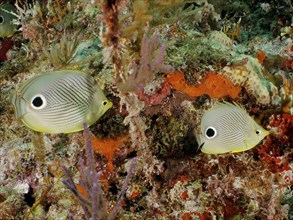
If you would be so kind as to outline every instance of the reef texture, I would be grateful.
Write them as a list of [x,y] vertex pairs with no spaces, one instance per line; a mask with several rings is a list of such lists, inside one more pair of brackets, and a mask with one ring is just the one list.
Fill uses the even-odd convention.
[[[140,0],[127,1],[117,0],[43,0],[37,1],[7,0],[3,2],[15,5],[18,18],[14,21],[18,26],[18,31],[12,36],[0,39],[0,220],[87,219],[179,219],[184,220],[235,219],[267,219],[274,220],[293,219],[293,77],[293,25],[292,21],[293,7],[291,1],[280,1],[160,0],[156,1]],[[81,70],[94,77],[114,105],[93,125],[84,131],[67,134],[45,134],[32,131],[15,118],[14,111],[9,96],[21,83],[37,74],[63,69]],[[204,112],[219,101],[234,102],[244,107],[249,115],[271,133],[252,149],[244,152],[215,155],[208,155],[201,152],[195,138]]]
[[270,81],[266,80],[263,73],[264,69],[259,62],[257,58],[252,57],[248,55],[242,55],[232,60],[232,66],[227,66],[222,69],[223,75],[227,76],[235,85],[242,86],[246,89],[246,91],[256,97],[257,102],[264,104],[268,104],[272,102],[272,100],[276,100],[277,92],[277,87],[273,85]]

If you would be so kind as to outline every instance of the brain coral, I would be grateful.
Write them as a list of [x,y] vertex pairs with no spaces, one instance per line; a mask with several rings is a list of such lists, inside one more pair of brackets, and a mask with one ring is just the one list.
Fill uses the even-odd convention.
[[264,73],[264,69],[256,58],[248,55],[239,55],[234,58],[231,66],[227,66],[223,68],[221,72],[228,78],[237,86],[243,86],[247,92],[255,96],[258,102],[263,104],[267,104],[271,103],[271,101],[275,102],[279,99],[278,95],[278,91],[277,87],[267,80],[265,78],[263,74]]

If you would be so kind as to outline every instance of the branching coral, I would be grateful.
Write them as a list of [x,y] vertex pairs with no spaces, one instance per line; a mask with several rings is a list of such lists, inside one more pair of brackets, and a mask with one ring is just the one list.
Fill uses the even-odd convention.
[[115,1],[107,0],[106,0],[99,3],[101,7],[103,14],[103,21],[106,25],[107,29],[105,34],[102,36],[103,40],[104,47],[104,51],[108,50],[109,56],[110,58],[111,56],[113,66],[116,73],[116,77],[115,78],[117,84],[120,80],[120,77],[119,77],[123,70],[122,69],[122,62],[120,49],[120,34],[119,15],[122,4],[123,1],[119,0],[113,0]]
[[88,219],[96,220],[105,219],[109,220],[114,218],[117,214],[121,206],[120,202],[123,197],[124,196],[131,178],[135,164],[136,158],[132,159],[131,164],[126,177],[116,204],[110,213],[107,212],[107,208],[108,203],[104,197],[102,188],[100,182],[101,172],[96,172],[95,166],[94,153],[92,147],[92,143],[88,129],[86,124],[84,124],[85,133],[86,139],[86,162],[81,158],[79,162],[81,173],[81,177],[79,180],[79,184],[83,191],[79,190],[75,184],[68,170],[65,166],[62,167],[64,171],[66,178],[61,181],[72,191],[79,201]]
[[129,133],[132,141],[132,145],[135,146],[139,146],[144,149],[147,145],[147,138],[145,134],[145,129],[146,131],[147,127],[144,120],[143,119],[140,115],[140,113],[144,107],[144,102],[140,101],[135,93],[130,93],[126,98],[125,96],[123,102],[126,103],[126,110],[127,110],[129,114],[125,117],[124,122],[124,124],[129,125]]
[[[122,36],[126,38],[137,38],[138,43],[142,38],[144,31],[146,25],[149,24],[151,31],[156,28],[162,25],[177,23],[181,26],[182,23],[186,28],[187,24],[192,28],[199,23],[204,23],[209,20],[217,20],[218,16],[214,11],[214,7],[205,0],[198,0],[194,1],[186,0],[164,0],[156,1],[134,0],[131,6],[132,12],[132,16],[128,14],[120,20],[125,21],[129,20],[129,17],[132,17],[130,25],[126,25],[122,32]],[[206,23],[203,27],[209,27]]]
[[51,27],[55,24],[61,21],[62,21],[62,19],[65,14],[65,10],[66,9],[62,8],[62,3],[66,4],[66,1],[62,0],[55,0],[53,1],[48,1],[47,5],[46,6],[46,14],[43,12],[45,11],[43,7],[40,7],[38,11],[38,14],[43,26],[45,27],[47,31],[50,31],[50,25]]
[[147,85],[144,90],[145,91],[142,91],[138,92],[138,99],[144,101],[145,105],[146,106],[157,105],[161,104],[166,97],[170,94],[171,90],[169,83],[166,82],[160,83],[158,88],[157,85],[157,84],[153,82],[154,83],[150,83],[148,87]]
[[24,39],[26,39],[30,40],[31,44],[31,49],[34,51],[39,51],[42,46],[45,41],[46,38],[43,27],[39,21],[38,11],[41,10],[40,6],[37,2],[36,4],[28,4],[22,7],[17,4],[16,5],[18,11],[19,23],[21,25],[21,29],[22,33]]
[[144,35],[143,39],[141,43],[140,56],[140,60],[138,65],[135,61],[132,65],[132,71],[130,75],[124,76],[124,82],[117,85],[120,91],[124,93],[131,92],[138,92],[142,91],[147,84],[153,81],[157,73],[162,72],[167,72],[172,70],[171,66],[164,64],[164,59],[166,54],[165,47],[160,45],[159,38],[157,35],[155,35],[148,39],[147,35]]

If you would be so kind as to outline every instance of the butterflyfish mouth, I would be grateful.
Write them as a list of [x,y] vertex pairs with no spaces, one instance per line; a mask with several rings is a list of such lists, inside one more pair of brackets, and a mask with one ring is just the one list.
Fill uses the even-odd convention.
[[109,101],[108,106],[110,108],[112,108],[113,104],[111,101]]
[[271,133],[269,131],[265,130],[264,133],[265,136],[269,135]]

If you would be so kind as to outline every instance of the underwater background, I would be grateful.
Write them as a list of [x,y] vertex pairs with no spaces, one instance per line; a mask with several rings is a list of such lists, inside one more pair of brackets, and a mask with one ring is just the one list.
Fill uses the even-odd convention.
[[[86,0],[0,0],[0,220],[17,219],[77,219],[178,219],[183,220],[236,219],[293,219],[293,78],[293,3],[289,0],[238,0],[223,1],[218,0]],[[42,90],[49,82],[43,79],[36,88],[27,83],[35,77],[41,79],[48,73],[57,71],[62,75],[79,71],[94,79],[112,105],[99,114],[93,123],[79,123],[79,129],[71,129],[61,132],[39,132],[33,127],[28,128],[20,109],[14,103],[12,96],[25,100],[23,88]],[[214,151],[207,153],[197,137],[205,123],[204,116],[220,102],[233,105],[245,110],[247,120],[234,122],[233,117],[220,121],[225,125],[236,124],[243,127],[250,120],[254,121],[269,133],[255,144],[245,141],[246,149],[233,146],[231,152],[218,154]],[[51,131],[57,130],[56,125],[39,120],[34,125],[44,124]],[[236,135],[243,135],[246,141],[252,134],[248,131]],[[76,92],[69,94],[68,99],[75,98]],[[80,87],[80,94],[84,96],[85,87]],[[86,117],[80,114],[80,118],[87,122]],[[236,132],[231,125],[231,134]],[[224,137],[222,143],[227,143]]]

